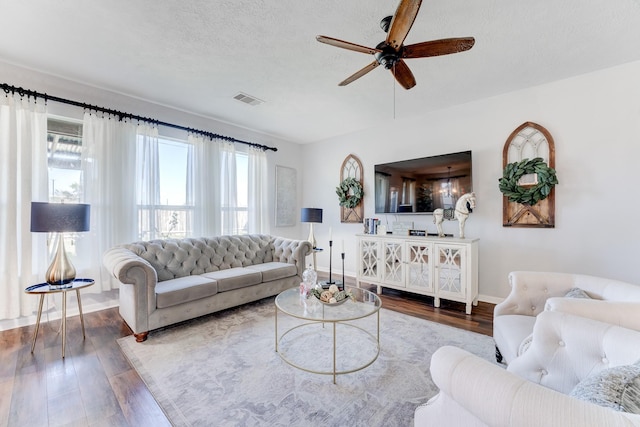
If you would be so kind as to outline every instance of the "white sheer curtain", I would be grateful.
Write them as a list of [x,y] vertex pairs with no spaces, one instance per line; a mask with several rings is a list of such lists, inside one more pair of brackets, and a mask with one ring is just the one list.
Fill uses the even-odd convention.
[[88,112],[84,114],[83,127],[82,171],[83,201],[91,205],[91,230],[87,233],[79,233],[77,241],[78,249],[77,261],[73,260],[79,277],[89,277],[96,280],[96,286],[87,288],[87,292],[106,291],[117,287],[117,283],[102,266],[103,252],[115,245],[135,241],[137,236],[137,216],[135,199],[136,143],[137,125],[111,117],[103,117]]
[[136,146],[136,170],[134,179],[136,190],[136,203],[137,207],[136,218],[140,219],[140,229],[137,230],[136,240],[147,240],[156,237],[153,231],[159,227],[156,223],[158,216],[156,212],[157,207],[160,203],[160,191],[159,184],[160,180],[159,167],[159,153],[157,129],[141,124],[138,128],[138,134]]
[[219,174],[221,198],[222,225],[221,234],[225,235],[230,234],[237,234],[238,230],[238,224],[236,206],[237,208],[237,183],[235,144],[224,142],[220,142],[220,169]]
[[[189,141],[193,146],[193,167],[189,178],[193,191],[193,203],[195,207],[194,220],[194,236],[211,236],[238,233],[240,212],[238,208],[238,193],[236,154],[235,145],[221,140],[212,140],[196,135],[189,135]],[[268,226],[267,206],[265,185],[267,181],[266,156],[262,150],[250,149],[248,156],[249,161],[248,170],[248,232],[253,233],[265,232]]]
[[30,201],[48,201],[47,180],[47,137],[46,106],[29,99],[23,99],[18,96],[0,96],[0,319],[10,319],[32,314],[37,298],[24,294],[24,289],[28,286],[42,281],[48,264],[47,237],[45,233],[30,233]]
[[193,232],[195,237],[207,237],[221,235],[221,214],[222,210],[221,199],[220,173],[221,155],[220,144],[202,136],[190,134],[187,141],[192,145],[193,160],[191,164],[189,180],[191,187],[187,192],[193,196],[192,203],[195,207]]
[[268,178],[267,173],[267,159],[264,150],[252,147],[249,151],[248,156],[248,233],[264,233],[268,232],[269,217],[267,206],[267,200],[266,183]]

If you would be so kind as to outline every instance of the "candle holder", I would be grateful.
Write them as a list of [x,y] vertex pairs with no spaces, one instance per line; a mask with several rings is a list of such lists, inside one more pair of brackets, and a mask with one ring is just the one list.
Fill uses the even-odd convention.
[[338,280],[334,282],[332,275],[332,253],[333,241],[329,239],[329,279],[326,281],[319,282],[323,289],[328,289],[331,285],[335,285],[344,290],[344,253],[342,253],[343,264],[342,269],[343,269],[342,274],[342,282]]
[[333,241],[331,240],[329,240],[329,254],[330,252],[329,261],[329,280],[326,282],[325,283],[330,286],[331,285],[336,283],[332,280],[332,249]]
[[343,252],[341,253],[342,265],[342,290],[345,291],[346,291],[345,277],[344,268],[345,253]]

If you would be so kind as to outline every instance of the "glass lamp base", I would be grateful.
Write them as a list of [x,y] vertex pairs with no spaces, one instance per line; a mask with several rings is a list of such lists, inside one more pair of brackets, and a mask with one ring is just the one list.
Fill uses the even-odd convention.
[[46,273],[46,281],[49,285],[51,289],[63,289],[71,287],[76,275],[76,271],[74,267],[67,257],[64,245],[64,237],[62,233],[59,233],[57,249],[53,260]]

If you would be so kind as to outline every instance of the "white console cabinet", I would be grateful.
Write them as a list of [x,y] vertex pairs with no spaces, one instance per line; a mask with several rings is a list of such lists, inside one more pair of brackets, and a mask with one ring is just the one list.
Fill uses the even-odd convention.
[[358,235],[359,263],[357,274],[357,287],[362,283],[377,285],[380,294],[383,286],[434,297],[434,307],[440,307],[440,299],[462,302],[466,304],[466,313],[471,314],[472,305],[477,305],[478,291],[478,239],[467,239],[386,235],[373,235],[364,234]]

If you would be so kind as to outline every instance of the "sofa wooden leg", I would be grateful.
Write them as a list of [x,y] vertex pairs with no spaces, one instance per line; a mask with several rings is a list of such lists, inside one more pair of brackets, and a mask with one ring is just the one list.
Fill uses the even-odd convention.
[[498,363],[502,363],[503,361],[503,357],[500,351],[496,345],[495,348],[495,354],[496,360]]
[[147,331],[139,333],[134,333],[135,339],[136,337],[136,342],[140,343],[145,341],[147,338],[149,332]]

